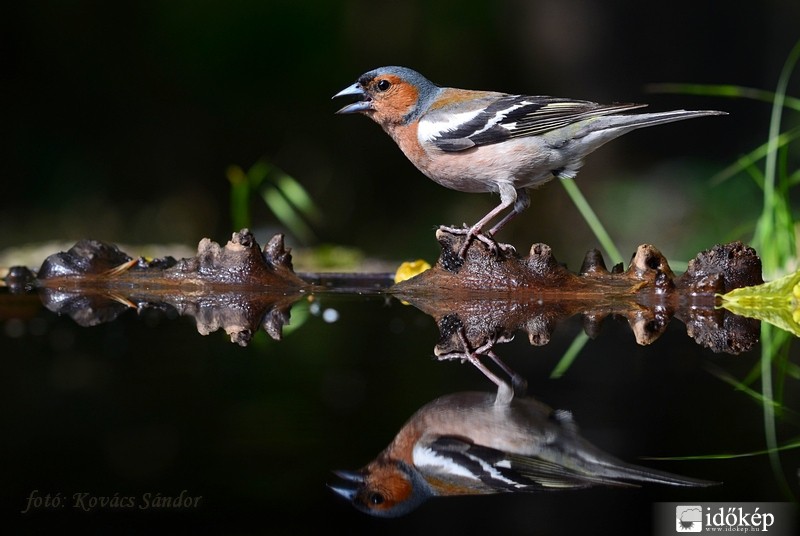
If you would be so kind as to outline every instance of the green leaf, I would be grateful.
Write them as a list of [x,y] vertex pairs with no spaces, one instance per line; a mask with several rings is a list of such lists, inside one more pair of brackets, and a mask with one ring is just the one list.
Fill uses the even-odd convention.
[[722,307],[736,314],[765,321],[796,336],[800,336],[800,312],[798,308],[798,300],[800,296],[800,270],[776,280],[759,285],[735,289],[721,296],[722,300]]

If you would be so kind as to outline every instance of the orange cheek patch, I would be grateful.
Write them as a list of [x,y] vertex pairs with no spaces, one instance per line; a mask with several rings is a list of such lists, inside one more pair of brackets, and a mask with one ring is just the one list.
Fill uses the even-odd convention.
[[394,76],[388,76],[384,78],[389,81],[392,85],[390,89],[384,93],[379,94],[374,98],[376,105],[376,114],[389,121],[399,121],[416,105],[419,95],[417,88]]
[[383,495],[385,500],[378,508],[387,508],[404,501],[408,499],[412,492],[412,485],[405,475],[394,466],[391,465],[374,467],[370,470],[370,474],[367,481],[366,489],[379,492]]
[[419,94],[416,88],[408,84],[403,83],[395,86],[392,98],[393,103],[396,103],[397,111],[400,112],[406,113],[417,103]]
[[387,495],[392,498],[396,502],[403,502],[411,495],[412,489],[410,482],[403,476],[395,475],[386,482]]

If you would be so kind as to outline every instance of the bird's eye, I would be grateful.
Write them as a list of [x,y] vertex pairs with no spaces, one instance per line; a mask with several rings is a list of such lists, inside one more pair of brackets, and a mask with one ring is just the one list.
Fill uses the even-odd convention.
[[384,91],[388,90],[391,86],[391,84],[388,80],[384,79],[378,80],[377,87],[379,91]]
[[371,504],[376,506],[382,504],[385,500],[384,496],[382,494],[378,493],[372,493],[369,498]]

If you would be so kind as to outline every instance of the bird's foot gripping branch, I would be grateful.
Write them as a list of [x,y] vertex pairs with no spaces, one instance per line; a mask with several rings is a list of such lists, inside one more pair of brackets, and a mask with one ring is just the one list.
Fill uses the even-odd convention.
[[462,244],[457,253],[456,257],[451,260],[452,267],[460,267],[466,257],[467,252],[476,239],[484,244],[493,255],[510,254],[516,253],[516,249],[512,245],[496,241],[493,237],[491,233],[486,233],[474,226],[470,227],[465,224],[463,227],[440,226],[439,231],[453,235],[465,236]]
[[[716,246],[700,253],[690,262],[687,271],[679,277],[674,274],[664,256],[653,246],[648,244],[640,245],[634,253],[626,271],[621,263],[608,271],[599,250],[589,250],[578,273],[571,272],[556,259],[548,245],[540,243],[532,245],[527,256],[520,256],[512,246],[495,248],[474,242],[467,233],[453,232],[441,227],[435,234],[442,250],[434,268],[395,286],[392,291],[406,293],[454,292],[469,293],[494,293],[514,292],[516,296],[529,292],[548,297],[579,299],[589,294],[603,294],[617,297],[649,292],[667,299],[671,296],[689,292],[699,296],[714,297],[716,293],[725,293],[735,288],[762,284],[761,262],[755,250],[739,242]],[[466,242],[471,242],[462,260],[459,254]]]
[[596,337],[606,317],[617,317],[627,319],[638,344],[647,345],[659,338],[673,317],[685,322],[688,334],[700,344],[715,351],[736,354],[749,350],[758,340],[758,322],[720,308],[720,296],[734,289],[762,284],[761,262],[755,251],[739,242],[716,246],[700,253],[689,263],[687,271],[679,276],[674,274],[663,255],[652,245],[642,245],[637,248],[627,269],[620,264],[608,270],[598,250],[589,250],[577,274],[557,261],[549,246],[535,243],[525,257],[513,252],[495,253],[477,242],[470,246],[462,263],[458,253],[467,237],[438,230],[437,237],[441,246],[441,255],[433,268],[393,286],[388,292],[434,317],[440,330],[440,339],[433,352],[441,359],[459,359],[475,363],[482,355],[494,361],[493,350],[497,344],[511,340],[518,331],[526,332],[532,345],[546,345],[560,320],[581,314],[586,334]]

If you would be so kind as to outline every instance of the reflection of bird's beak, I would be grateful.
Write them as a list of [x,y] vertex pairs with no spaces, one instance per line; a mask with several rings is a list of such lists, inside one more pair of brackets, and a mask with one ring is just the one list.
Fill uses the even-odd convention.
[[340,114],[345,114],[365,112],[371,110],[371,101],[361,84],[356,83],[339,92],[331,98],[353,95],[359,96],[361,100],[359,100],[342,108],[335,113]]
[[334,471],[334,473],[339,480],[339,482],[335,484],[328,484],[328,487],[338,495],[350,501],[354,499],[358,490],[364,482],[364,478],[361,473],[354,471]]

